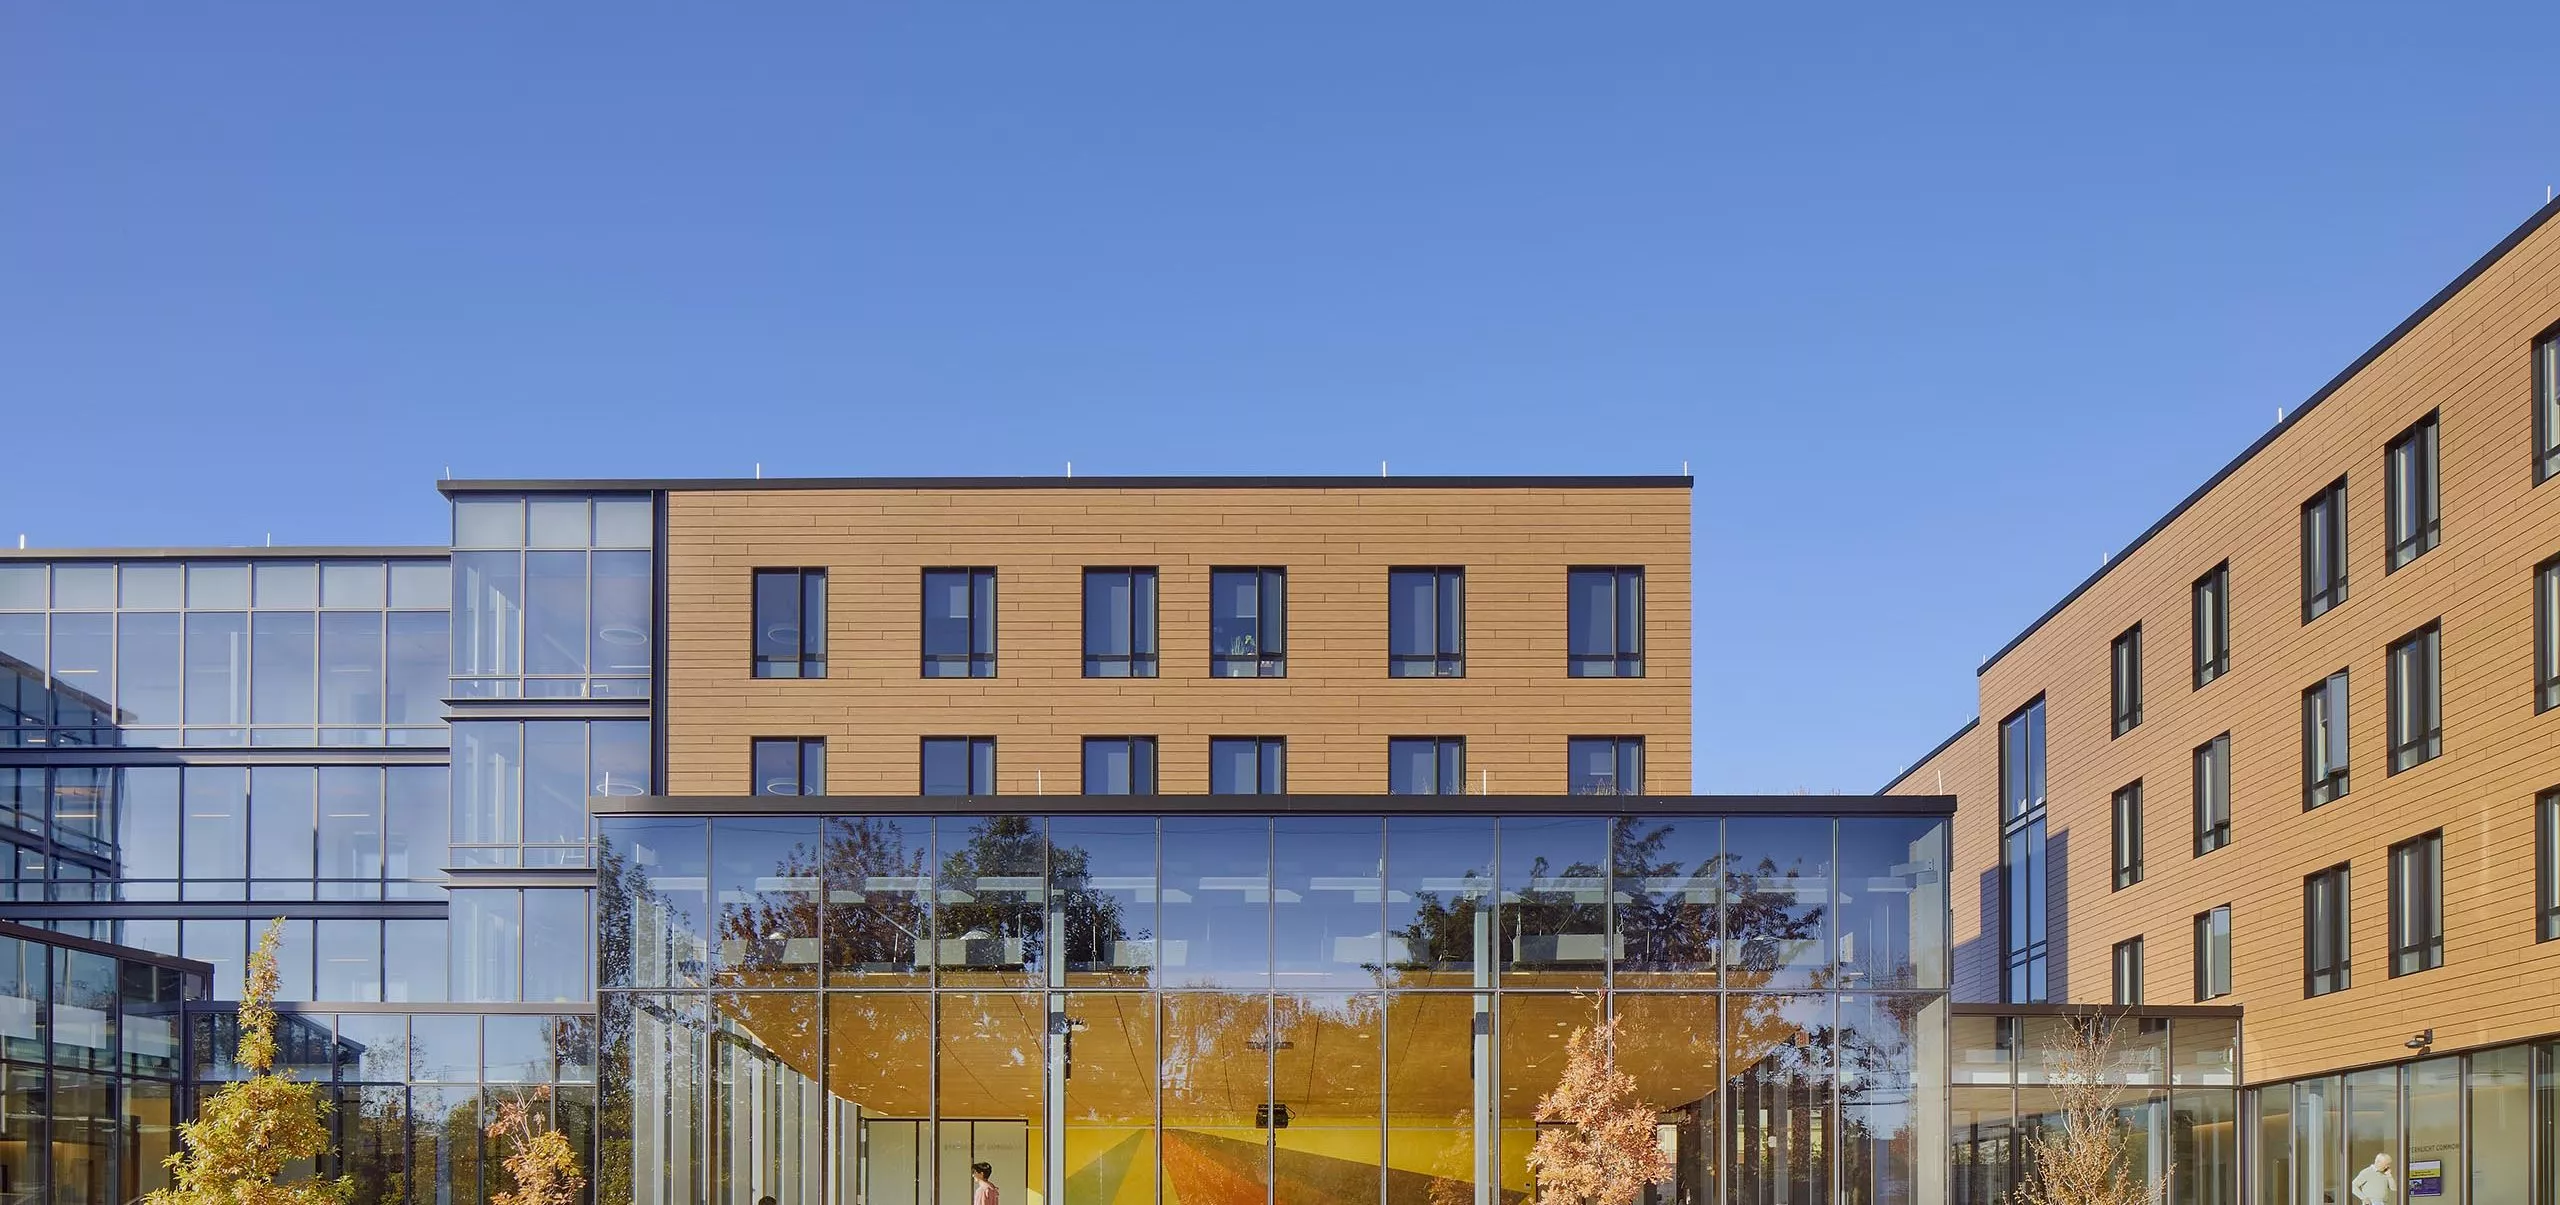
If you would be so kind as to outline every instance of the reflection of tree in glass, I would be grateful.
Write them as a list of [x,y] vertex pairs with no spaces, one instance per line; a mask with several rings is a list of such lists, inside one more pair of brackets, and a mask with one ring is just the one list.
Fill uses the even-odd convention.
[[1256,1107],[1266,1102],[1269,1079],[1267,1056],[1274,1033],[1267,998],[1261,994],[1187,993],[1166,996],[1166,1020],[1161,1037],[1164,1110],[1167,1124],[1253,1127]]
[[634,949],[635,918],[650,911],[667,909],[668,905],[649,884],[646,869],[608,837],[596,841],[598,877],[597,903],[599,983],[610,986],[657,985],[674,979],[659,979],[659,975],[679,968],[641,968],[636,964],[640,952]]
[[[1118,900],[1090,886],[1089,855],[1079,847],[1052,847],[1035,818],[1000,815],[976,822],[965,845],[945,853],[938,879],[939,913],[936,930],[945,941],[1020,943],[1019,957],[1007,952],[995,955],[1007,967],[1043,967],[1049,952],[1045,933],[1046,911],[1053,905],[1061,915],[1069,963],[1108,968],[1115,943],[1132,939]],[[946,965],[967,957],[974,966],[982,954],[955,952],[942,956]]]
[[[1624,945],[1619,955],[1625,964],[1652,970],[1712,970],[1717,966],[1716,905],[1712,889],[1716,869],[1711,858],[1692,868],[1664,855],[1675,828],[1667,822],[1645,829],[1638,820],[1622,820],[1613,826],[1612,858],[1618,882],[1615,894],[1616,921]],[[1655,890],[1649,883],[1695,883],[1695,889]]]
[[1414,892],[1414,920],[1390,936],[1401,939],[1404,957],[1393,961],[1393,970],[1403,973],[1386,980],[1389,984],[1409,978],[1418,982],[1429,982],[1431,972],[1465,973],[1474,969],[1477,927],[1484,897],[1494,889],[1491,876],[1470,869],[1463,878],[1461,888],[1445,897],[1439,892],[1426,890]]
[[[1803,904],[1800,891],[1810,890],[1818,901],[1827,898],[1827,877],[1819,866],[1809,872],[1800,856],[1781,869],[1774,857],[1764,855],[1754,864],[1746,864],[1740,854],[1724,853],[1727,947],[1737,951],[1733,964],[1727,968],[1737,987],[1750,988],[1766,984],[1792,962],[1801,962],[1792,952],[1808,942],[1818,945],[1828,909],[1824,903]],[[1816,983],[1828,983],[1831,977],[1827,970],[1815,968]]]
[[[1542,854],[1533,860],[1526,881],[1505,892],[1500,913],[1500,931],[1505,947],[1521,964],[1568,961],[1560,948],[1545,957],[1525,949],[1517,939],[1524,937],[1560,937],[1571,934],[1597,935],[1605,932],[1606,916],[1605,891],[1607,869],[1588,862],[1571,862],[1559,872],[1551,872],[1549,860]],[[1569,961],[1598,965],[1597,950],[1592,958]]]

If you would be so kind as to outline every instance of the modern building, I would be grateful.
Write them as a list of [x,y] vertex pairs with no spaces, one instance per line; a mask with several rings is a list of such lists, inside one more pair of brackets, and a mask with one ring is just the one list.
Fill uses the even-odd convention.
[[[543,1087],[609,1205],[967,1202],[970,1163],[1031,1204],[1523,1201],[1537,1098],[1558,1078],[1563,1035],[1605,1010],[1681,1173],[1660,1202],[1937,1202],[1947,1150],[1947,799],[1690,796],[1690,483],[1684,478],[446,481],[453,537],[440,548],[41,551],[0,555],[0,788],[13,889],[0,918],[203,968],[212,981],[175,1094],[229,1077],[227,1014],[259,923],[285,917],[286,1066],[333,1087],[343,1171],[366,1202],[477,1203],[500,1185],[480,1123],[491,1101]],[[145,1147],[119,1147],[119,1182],[0,1136],[0,1193],[108,1205],[156,1182]]]
[[[2380,1153],[2395,1157],[2405,1199],[2492,1205],[2560,1202],[2560,482],[2560,203],[2541,210],[1979,668],[1979,715],[1886,788],[1957,797],[1954,985],[1959,1007],[2208,1006],[2238,1010],[2246,1108],[2236,1135],[2246,1174],[2196,1202],[2344,1203],[2350,1177]],[[1959,1057],[1956,1114],[2007,1109],[2009,1087],[1967,1086]]]

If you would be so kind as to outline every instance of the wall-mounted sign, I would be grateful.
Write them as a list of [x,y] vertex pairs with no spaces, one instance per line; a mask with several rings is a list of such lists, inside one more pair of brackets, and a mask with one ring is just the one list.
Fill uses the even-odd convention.
[[2441,1196],[2443,1189],[2443,1165],[2441,1160],[2413,1160],[2408,1167],[2408,1188],[2410,1196]]

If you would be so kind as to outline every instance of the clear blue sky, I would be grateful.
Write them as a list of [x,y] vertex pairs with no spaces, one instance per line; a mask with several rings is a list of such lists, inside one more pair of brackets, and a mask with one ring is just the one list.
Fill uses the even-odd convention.
[[2560,173],[2548,2],[2492,6],[1480,4],[6,5],[0,28],[0,536],[47,545],[439,541],[435,476],[869,474],[1372,472],[1697,472],[1699,790],[1871,789],[1973,713],[1974,665],[2531,212]]

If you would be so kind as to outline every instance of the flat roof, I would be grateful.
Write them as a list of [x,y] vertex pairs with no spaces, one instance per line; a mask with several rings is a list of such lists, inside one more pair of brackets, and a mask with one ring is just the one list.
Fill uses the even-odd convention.
[[1979,677],[2070,605],[2214,489],[2281,436],[2500,259],[2560,213],[2560,198],[2553,198],[2530,217],[2252,444],[2107,561],[2096,571],[1979,665],[1976,672]]
[[873,795],[805,796],[598,796],[589,801],[595,814],[734,815],[894,814],[899,815],[1468,815],[1589,816],[1758,815],[1943,817],[1953,815],[1957,801],[1952,795],[1385,795],[1293,794],[1271,795],[1059,795],[895,796]]
[[1372,489],[1693,489],[1694,477],[1686,475],[1431,475],[1402,476],[1314,475],[1248,476],[1172,475],[1168,476],[1086,476],[812,477],[446,480],[437,483],[444,494],[479,493],[807,490],[953,490],[1098,489],[1104,490],[1251,489],[1365,490]]

